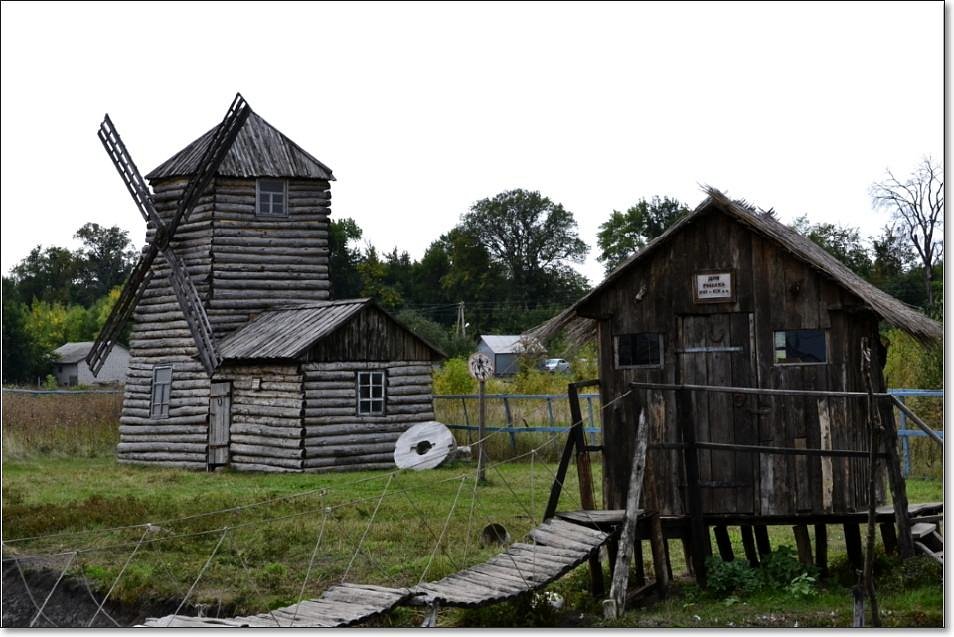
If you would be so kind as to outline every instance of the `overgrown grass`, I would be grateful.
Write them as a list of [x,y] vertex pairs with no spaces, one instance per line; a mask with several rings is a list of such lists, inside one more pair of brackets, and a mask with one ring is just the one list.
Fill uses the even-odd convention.
[[40,456],[74,457],[92,457],[112,455],[118,442],[118,426],[123,397],[122,393],[106,394],[45,395],[4,393],[2,400],[2,441],[4,458],[24,458]]

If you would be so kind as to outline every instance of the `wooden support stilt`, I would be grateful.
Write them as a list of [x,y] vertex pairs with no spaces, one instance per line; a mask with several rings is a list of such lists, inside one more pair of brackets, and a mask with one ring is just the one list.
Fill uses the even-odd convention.
[[794,525],[793,529],[799,560],[802,564],[809,565],[813,564],[812,548],[808,528],[806,525]]
[[[654,528],[649,543],[653,561],[654,576],[657,584],[657,595],[662,599],[668,594],[668,590],[670,578],[666,567],[667,559],[666,542],[661,533],[657,534]],[[658,523],[658,516],[654,515],[655,520],[650,520]]]
[[728,532],[727,527],[723,525],[714,526],[714,533],[720,556],[723,561],[729,562],[734,560],[734,554],[730,538]]
[[752,525],[742,525],[740,528],[745,556],[751,567],[759,567],[759,560],[758,553],[756,549],[755,539]]
[[843,525],[846,545],[846,550],[849,561],[855,569],[859,569],[863,568],[863,562],[862,543],[860,529],[860,525],[856,523],[846,523]]
[[694,572],[697,583],[704,588],[706,579],[705,559],[708,553],[709,541],[707,528],[705,523],[699,478],[698,453],[696,446],[695,425],[692,419],[694,401],[692,393],[685,389],[677,389],[676,394],[676,418],[679,430],[682,435],[684,446],[684,458],[686,473],[687,499],[690,521],[690,540]]
[[883,430],[883,445],[887,455],[886,464],[889,486],[891,493],[897,531],[891,539],[885,536],[885,527],[890,525],[882,525],[882,536],[885,541],[885,549],[888,550],[889,542],[895,545],[902,558],[907,558],[914,555],[914,546],[911,534],[911,525],[906,487],[906,481],[902,473],[901,464],[897,449],[898,439],[894,416],[893,403],[886,400],[879,400],[878,408],[880,412]]
[[893,523],[883,523],[879,525],[881,533],[884,549],[886,554],[892,554],[898,552],[899,546],[897,534]]
[[[582,414],[579,399],[579,388],[599,383],[596,381],[588,381],[583,383],[569,383],[568,388],[568,398],[572,422],[569,435],[572,439],[575,452],[581,504],[583,510],[595,510],[591,465],[583,430]],[[589,557],[589,562],[591,577],[591,592],[596,597],[602,597],[605,593],[602,567],[598,550]]]
[[822,578],[827,578],[828,574],[828,541],[827,526],[823,523],[815,524],[815,564],[819,571]]
[[754,525],[754,533],[759,555],[763,556],[771,554],[771,544],[766,525]]
[[685,564],[687,574],[691,577],[695,577],[695,572],[693,568],[693,564],[691,544],[687,536],[683,536],[680,540],[682,544]]
[[646,584],[644,558],[642,543],[639,530],[637,528],[637,533],[634,539],[634,553],[635,579],[637,586],[643,586]]

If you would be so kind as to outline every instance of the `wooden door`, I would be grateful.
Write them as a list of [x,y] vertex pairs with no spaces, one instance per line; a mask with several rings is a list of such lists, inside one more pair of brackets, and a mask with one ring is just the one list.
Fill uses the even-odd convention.
[[231,404],[231,382],[213,382],[211,386],[209,420],[209,440],[208,463],[210,467],[223,466],[228,464],[229,458],[229,439]]
[[[677,349],[679,382],[686,384],[724,386],[753,387],[758,386],[754,342],[753,319],[751,313],[723,313],[703,315],[685,315],[677,317]],[[704,512],[709,513],[752,513],[756,511],[757,457],[749,452],[699,450],[699,476]],[[758,444],[757,397],[753,395],[695,391],[692,405],[677,408],[691,408],[696,440],[717,443]]]

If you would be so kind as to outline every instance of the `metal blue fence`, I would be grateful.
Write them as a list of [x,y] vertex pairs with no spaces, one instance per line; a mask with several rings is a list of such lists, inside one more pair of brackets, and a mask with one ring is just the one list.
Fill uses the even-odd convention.
[[[911,469],[910,438],[927,437],[927,433],[918,429],[907,429],[908,421],[907,416],[904,412],[899,410],[900,417],[898,423],[898,435],[901,439],[902,455],[902,474],[906,477],[910,476]],[[943,399],[943,390],[908,389],[902,388],[891,388],[886,391],[896,397],[904,404],[908,397],[930,397]],[[937,435],[943,439],[944,431],[936,430]]]

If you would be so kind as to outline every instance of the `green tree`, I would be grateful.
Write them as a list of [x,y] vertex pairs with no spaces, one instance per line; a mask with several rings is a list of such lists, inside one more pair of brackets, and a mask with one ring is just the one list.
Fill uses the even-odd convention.
[[332,289],[332,298],[339,299],[355,298],[361,294],[362,284],[358,267],[362,259],[361,252],[357,245],[363,234],[362,230],[352,218],[343,218],[330,221],[329,228],[329,266]]
[[796,231],[805,236],[834,256],[855,273],[866,278],[870,275],[872,265],[872,261],[861,239],[858,228],[827,223],[812,224],[806,215],[802,215],[794,221],[793,226]]
[[643,199],[623,212],[614,210],[607,221],[600,225],[597,241],[600,252],[598,260],[602,262],[607,273],[613,270],[624,260],[644,246],[648,242],[662,234],[667,228],[690,211],[686,206],[674,198],[654,196],[650,201]]
[[29,309],[20,299],[15,282],[7,277],[2,278],[2,383],[33,383],[39,377],[43,377],[51,371],[52,359],[51,349],[42,347],[28,329]]
[[509,283],[509,299],[519,301],[529,308],[550,297],[568,282],[576,282],[567,278],[565,268],[571,263],[581,263],[588,250],[587,245],[578,235],[576,222],[572,213],[536,191],[518,189],[500,193],[493,197],[477,201],[463,217],[460,227],[479,241],[494,262],[502,267]]
[[83,245],[75,255],[78,265],[78,281],[81,291],[71,300],[87,305],[108,294],[111,289],[122,285],[131,272],[137,258],[137,253],[130,240],[128,231],[122,230],[118,226],[104,227],[94,223],[86,223],[76,232],[75,237],[82,240]]
[[365,253],[357,266],[357,270],[360,277],[361,285],[360,296],[373,298],[384,307],[388,309],[396,309],[404,303],[399,291],[387,281],[388,269],[386,263],[380,259],[374,246],[368,244]]
[[38,245],[11,270],[11,276],[24,303],[30,303],[33,299],[49,302],[58,302],[67,304],[73,301],[80,275],[81,263],[72,252],[64,248],[53,246],[45,249]]

